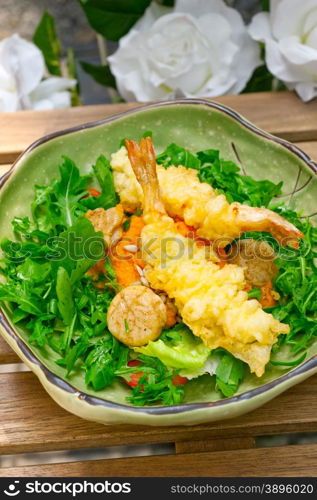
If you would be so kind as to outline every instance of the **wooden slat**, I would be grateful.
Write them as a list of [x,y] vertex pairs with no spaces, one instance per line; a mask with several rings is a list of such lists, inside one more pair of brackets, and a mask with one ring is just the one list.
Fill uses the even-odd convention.
[[[317,123],[316,119],[317,105],[317,100],[313,101],[308,105],[303,103],[295,94],[287,92],[246,94],[238,96],[225,96],[213,99],[234,109],[262,128],[274,134],[292,141],[304,141],[317,140]],[[44,135],[52,132],[91,121],[98,120],[140,105],[140,103],[120,103],[111,105],[87,106],[60,110],[40,111],[24,111],[13,113],[2,113],[0,123],[0,163],[7,163],[14,160],[20,152],[35,140]]]
[[119,103],[114,105],[88,106],[77,107],[60,110],[38,111],[23,111],[12,113],[1,113],[0,128],[0,163],[6,163],[14,161],[19,154],[34,141],[44,135],[88,122],[103,119],[107,117],[127,110],[139,105],[135,103]]
[[186,441],[177,441],[175,444],[176,453],[181,454],[187,453],[206,452],[212,452],[229,450],[246,449],[255,447],[255,440],[253,437],[249,437],[243,436],[245,437],[220,438]]
[[134,425],[126,426],[105,426],[85,421],[68,413],[58,406],[44,391],[32,373],[0,374],[1,391],[0,406],[0,454],[12,454],[21,452],[42,451],[121,445],[125,445],[193,440],[203,440],[209,438],[223,438],[254,436],[267,434],[312,431],[317,431],[317,376],[311,378],[300,385],[292,388],[288,391],[258,410],[237,419],[188,427],[143,427]]
[[20,359],[11,348],[0,335],[0,364],[21,363]]
[[58,477],[155,477],[316,477],[317,465],[317,444],[292,446],[268,448],[258,448],[250,450],[239,450],[205,453],[198,453],[179,455],[170,455],[78,462],[9,468],[0,469],[0,477],[45,477],[49,476]]

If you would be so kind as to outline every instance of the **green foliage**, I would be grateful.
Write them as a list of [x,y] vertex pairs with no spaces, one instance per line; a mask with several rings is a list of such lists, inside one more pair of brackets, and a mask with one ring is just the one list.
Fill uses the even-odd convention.
[[101,189],[101,195],[97,197],[90,196],[86,198],[81,201],[81,205],[86,209],[94,209],[100,207],[107,209],[116,206],[117,203],[119,203],[119,198],[115,190],[114,182],[111,165],[108,159],[104,155],[100,155],[97,160],[95,165],[93,167],[93,171]]
[[60,178],[52,181],[48,185],[42,186],[35,186],[35,196],[32,205],[32,214],[37,228],[43,232],[57,234],[61,229],[70,227],[78,216],[82,211],[80,201],[83,196],[87,194],[87,188],[91,180],[91,176],[86,175],[82,176],[74,162],[65,156],[59,168],[60,172]]
[[171,165],[180,165],[198,170],[198,176],[201,182],[205,182],[209,184],[220,192],[224,194],[229,202],[236,201],[254,206],[268,206],[273,197],[281,193],[282,182],[275,184],[270,181],[266,180],[257,181],[249,176],[241,174],[238,166],[233,161],[226,161],[221,158],[218,150],[212,149],[198,152],[194,155],[184,148],[171,144],[164,152],[157,157],[157,162],[167,168]]
[[[33,219],[23,216],[13,218],[12,225],[16,241],[5,239],[0,243],[4,256],[0,264],[0,271],[7,283],[0,283],[0,301],[10,303],[13,323],[19,323],[30,332],[29,342],[41,348],[48,345],[60,354],[59,364],[64,367],[69,378],[75,370],[84,371],[86,383],[97,391],[109,387],[118,376],[130,383],[130,377],[142,372],[128,398],[129,403],[138,406],[157,404],[179,404],[184,396],[184,386],[174,386],[174,378],[179,372],[197,376],[203,373],[210,350],[182,323],[170,329],[164,329],[159,339],[133,351],[116,340],[107,329],[107,311],[118,287],[115,273],[110,260],[105,254],[103,237],[84,216],[87,209],[102,207],[106,209],[114,206],[118,203],[110,162],[101,154],[93,168],[93,173],[102,191],[99,197],[88,196],[88,187],[93,176],[81,175],[73,160],[65,157],[60,167],[60,176],[45,186],[36,186],[32,209]],[[278,256],[276,261],[279,271],[274,281],[274,287],[280,294],[279,304],[269,310],[276,318],[289,324],[292,331],[287,335],[281,335],[273,348],[271,364],[290,368],[305,360],[308,348],[317,334],[317,274],[316,259],[317,229],[307,220],[303,219],[294,211],[283,206],[277,206],[272,208],[298,227],[305,235],[298,250],[282,246],[268,233],[250,232],[240,236],[267,240]],[[234,200],[256,206],[269,205],[273,197],[281,192],[281,183],[277,185],[269,181],[257,181],[240,173],[238,166],[221,158],[218,151],[210,149],[194,154],[172,143],[157,159],[166,168],[173,164],[197,169],[200,181],[208,183],[224,194],[230,202]],[[217,349],[212,352],[217,363],[215,380],[217,389],[226,397],[234,396],[246,372],[246,365],[223,349]],[[102,258],[106,274],[100,277],[105,289],[99,290],[85,272]],[[289,346],[294,356],[282,361],[277,355],[282,344]],[[249,293],[250,298],[261,298],[261,290],[255,286]],[[141,362],[137,367],[128,365],[129,356]]]
[[175,0],[157,0],[157,3],[159,3],[165,6],[169,7],[173,7],[175,4]]
[[129,380],[129,375],[139,371],[143,373],[136,388],[132,388],[132,395],[126,399],[133,405],[138,406],[152,405],[157,403],[165,405],[179,404],[182,400],[184,395],[184,388],[182,385],[176,386],[173,383],[173,379],[177,372],[171,368],[168,368],[157,358],[141,354],[137,359],[142,363],[137,368],[133,367],[122,367],[121,370],[117,370],[117,374]]
[[92,223],[87,219],[82,217],[77,219],[73,225],[64,232],[60,233],[58,237],[53,239],[54,245],[54,251],[50,257],[55,270],[59,265],[66,269],[70,276],[72,284],[79,280],[89,268],[104,257],[104,244],[103,237],[101,232],[95,232]]
[[90,176],[81,176],[79,170],[73,161],[66,157],[64,157],[64,161],[60,168],[60,180],[54,187],[54,194],[56,198],[56,202],[55,203],[59,209],[60,213],[60,224],[65,227],[70,227],[74,222],[76,218],[76,211],[78,208],[78,201],[85,195],[88,181],[92,180]]
[[267,68],[265,64],[264,64],[255,69],[250,79],[247,84],[242,93],[249,93],[258,92],[273,91],[273,82],[274,78]]
[[279,272],[274,281],[274,288],[282,295],[278,305],[270,310],[276,318],[289,324],[291,330],[288,335],[281,335],[279,338],[279,345],[284,344],[289,345],[294,354],[305,351],[317,335],[317,273],[316,260],[317,228],[313,227],[310,221],[300,219],[297,214],[293,211],[284,207],[277,207],[275,210],[296,225],[304,234],[304,238],[300,243],[299,251],[295,251],[285,248],[279,247],[277,251],[278,256],[276,263],[279,268]]
[[109,65],[105,65],[101,66],[82,61],[79,62],[83,70],[93,78],[97,83],[109,88],[117,89],[116,82],[115,78],[110,69]]
[[58,307],[63,320],[65,325],[68,326],[70,325],[73,319],[75,310],[72,294],[72,286],[70,278],[65,268],[63,267],[59,267],[57,272],[56,287],[56,293],[58,301]]
[[269,12],[270,10],[270,0],[262,0],[262,10],[265,11]]
[[110,334],[107,334],[104,338],[97,342],[86,358],[85,363],[86,376],[85,379],[87,385],[92,385],[93,389],[97,391],[103,389],[108,386],[114,381],[116,374],[116,370],[120,369],[122,365],[126,365],[128,353],[129,349],[118,341]]
[[74,54],[74,50],[72,48],[68,48],[67,51],[67,62],[66,60],[67,65],[68,77],[71,78],[78,80],[76,86],[71,89],[71,103],[73,107],[81,105],[82,103],[80,96],[80,88],[78,75],[77,71],[75,58]]
[[151,341],[145,346],[133,348],[136,352],[155,357],[161,360],[167,366],[174,368],[183,369],[189,372],[199,371],[203,366],[210,354],[210,349],[204,345],[200,339],[194,336],[188,327],[184,324],[180,323],[170,330],[165,330],[160,338],[155,341]]
[[226,397],[232,397],[236,392],[240,384],[244,377],[246,368],[246,364],[240,360],[234,357],[226,351],[223,351],[221,359],[217,367],[216,372],[216,386],[219,391]]
[[5,284],[0,283],[0,301],[5,301],[17,304],[20,310],[33,315],[41,315],[45,311],[45,307],[43,302],[36,292],[36,289],[32,289],[31,284],[26,282],[22,283],[21,282],[13,283],[14,282]]
[[112,0],[78,0],[84,11],[90,24],[94,30],[103,35],[106,39],[116,41],[126,34],[130,29],[143,14],[145,10],[150,4],[152,0],[116,0],[115,2]]
[[106,209],[115,206],[119,202],[118,195],[116,194],[112,171],[110,163],[103,154],[97,160],[96,164],[93,166],[93,170],[97,179],[102,190],[102,194],[99,199],[99,203]]
[[201,162],[199,177],[202,182],[206,182],[210,184],[220,192],[224,193],[229,202],[236,201],[253,206],[268,206],[273,197],[281,193],[282,182],[275,184],[268,180],[255,181],[252,177],[246,175],[242,175],[239,168],[235,163],[221,159],[218,150],[207,150],[197,153],[197,156]]
[[34,42],[42,52],[45,60],[46,65],[48,70],[52,75],[61,76],[61,66],[60,62],[61,56],[61,45],[56,32],[55,19],[46,11],[45,11],[39,24],[37,27],[33,36],[33,40]]
[[[105,256],[103,237],[101,233],[96,233],[90,221],[82,216],[86,209],[81,205],[82,197],[86,195],[91,176],[81,176],[77,167],[71,160],[65,158],[60,168],[60,178],[44,186],[36,186],[34,199],[32,204],[33,220],[27,217],[14,217],[12,224],[17,241],[5,239],[1,242],[1,248],[4,254],[0,271],[6,279],[6,283],[0,283],[0,301],[11,303],[14,307],[13,320],[16,323],[22,322],[30,332],[29,342],[41,347],[48,343],[57,351],[67,353],[78,336],[85,332],[92,337],[101,335],[106,330],[106,312],[114,294],[114,273],[110,263],[106,262],[106,275],[104,279],[110,286],[103,292],[96,290],[91,281],[85,275],[86,271]],[[100,166],[99,177],[105,191],[107,187],[106,182],[114,183],[112,177],[103,174],[103,170]]]
[[261,299],[262,295],[261,289],[257,287],[253,287],[249,292],[248,290],[248,295],[249,299],[251,299],[255,298],[259,300]]
[[164,152],[157,156],[157,163],[160,164],[166,168],[171,165],[179,166],[180,165],[184,166],[188,168],[191,168],[199,170],[201,164],[198,158],[187,150],[173,143],[173,144],[169,145]]

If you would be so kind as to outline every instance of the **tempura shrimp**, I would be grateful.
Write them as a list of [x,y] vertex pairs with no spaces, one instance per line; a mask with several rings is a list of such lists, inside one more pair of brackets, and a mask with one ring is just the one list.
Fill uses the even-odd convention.
[[[190,168],[170,166],[166,169],[157,164],[157,171],[162,199],[167,213],[173,218],[178,217],[184,220],[187,225],[196,228],[198,236],[215,241],[219,247],[224,247],[234,239],[239,237],[244,231],[268,231],[283,245],[298,246],[298,240],[304,236],[295,226],[276,213],[265,208],[252,207],[235,202],[230,204],[223,194],[218,194],[210,185],[199,180],[197,171]],[[118,152],[112,155],[112,164],[116,189],[120,196],[121,202],[134,209],[143,204],[144,197],[140,185],[134,177],[131,165],[125,149],[121,148]],[[129,154],[131,160],[131,148]]]
[[84,216],[93,224],[95,231],[102,231],[104,239],[107,247],[111,246],[119,240],[122,234],[122,223],[124,218],[124,214],[122,206],[120,204],[115,207],[110,208],[106,210],[102,208],[98,208],[94,210],[88,210]]
[[[260,377],[264,372],[265,366],[269,360],[272,346],[276,341],[279,334],[289,332],[289,326],[281,323],[270,314],[264,312],[259,302],[255,300],[248,300],[248,296],[244,289],[246,285],[243,268],[233,264],[228,264],[221,268],[212,254],[207,259],[203,248],[179,234],[172,218],[168,216],[161,198],[156,169],[155,155],[151,138],[141,139],[140,146],[133,141],[126,140],[126,145],[133,170],[144,192],[144,209],[143,216],[145,224],[141,234],[143,248],[147,249],[143,256],[148,264],[145,270],[145,274],[152,288],[164,291],[170,299],[174,299],[176,307],[184,322],[211,350],[220,347],[225,348],[235,356],[249,364],[251,371]],[[169,244],[168,252],[161,252],[167,245],[167,239]],[[181,241],[183,250],[181,255],[178,250]]]

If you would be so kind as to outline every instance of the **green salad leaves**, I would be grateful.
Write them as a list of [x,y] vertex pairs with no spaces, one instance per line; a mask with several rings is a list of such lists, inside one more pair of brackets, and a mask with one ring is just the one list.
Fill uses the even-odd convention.
[[134,348],[135,352],[158,358],[167,366],[177,369],[183,369],[192,372],[196,371],[201,374],[200,372],[210,354],[210,350],[202,342],[199,338],[194,336],[187,326],[182,323],[178,323],[173,329],[168,330],[164,330],[160,338],[155,341],[151,341],[145,346]]
[[205,182],[211,185],[215,189],[224,194],[229,202],[235,201],[257,207],[264,206],[268,206],[274,196],[281,194],[282,182],[276,184],[267,180],[262,180],[258,181],[249,176],[241,174],[240,169],[233,161],[226,161],[221,158],[218,150],[211,149],[199,152],[194,155],[187,150],[174,144],[170,144],[163,153],[157,156],[157,162],[166,168],[172,165],[176,166],[180,165],[198,170],[198,176],[201,182]]
[[[53,349],[58,355],[58,364],[64,368],[66,377],[70,379],[75,373],[84,376],[87,387],[101,392],[115,382],[129,387],[128,402],[136,406],[180,404],[186,397],[187,385],[198,383],[201,375],[208,374],[213,377],[215,389],[224,397],[233,397],[249,370],[247,365],[221,348],[211,351],[182,323],[178,323],[172,328],[164,329],[160,337],[144,346],[130,349],[112,336],[107,327],[107,309],[119,288],[111,261],[106,254],[103,237],[84,216],[88,209],[115,207],[119,201],[109,160],[101,154],[89,174],[81,175],[78,167],[71,159],[64,157],[59,168],[59,177],[45,185],[36,185],[30,216],[15,217],[12,222],[14,240],[5,239],[0,243],[3,256],[0,262],[0,272],[6,280],[0,283],[0,299],[10,311],[13,322],[22,326],[29,332],[29,342],[39,349]],[[297,250],[282,246],[268,233],[244,233],[241,238],[265,239],[273,248],[277,256],[276,263],[279,270],[273,284],[280,297],[276,305],[268,310],[278,319],[289,324],[292,331],[287,335],[281,335],[272,351],[272,365],[288,369],[302,362],[312,341],[317,335],[317,229],[293,209],[282,205],[272,206],[272,199],[281,193],[282,183],[276,184],[267,180],[256,180],[242,173],[235,163],[221,158],[219,151],[210,149],[194,153],[172,143],[156,159],[165,168],[181,165],[195,169],[201,182],[206,182],[219,192],[224,194],[229,202],[235,201],[257,207],[269,207],[296,225],[305,235]],[[102,259],[104,272],[96,281],[86,272]],[[295,357],[284,362],[278,357],[281,346],[289,347]],[[250,298],[261,299],[261,288],[254,287],[248,292]],[[127,214],[123,230],[129,229],[131,214]],[[93,180],[99,183],[99,192],[90,190]]]

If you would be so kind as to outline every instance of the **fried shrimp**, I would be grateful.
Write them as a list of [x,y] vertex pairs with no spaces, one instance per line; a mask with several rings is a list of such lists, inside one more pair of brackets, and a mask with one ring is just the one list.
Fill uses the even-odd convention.
[[123,343],[131,347],[135,347],[144,345],[158,338],[166,322],[166,308],[160,297],[147,287],[140,285],[132,285],[125,288],[115,296],[108,310],[107,317],[108,327],[113,336]]
[[110,208],[106,210],[102,208],[98,208],[94,210],[88,210],[84,216],[93,224],[95,231],[100,231],[103,233],[104,241],[108,247],[112,245],[119,240],[122,234],[122,224],[124,217],[123,209],[120,204],[115,207]]
[[173,219],[168,216],[161,198],[156,169],[155,157],[151,138],[141,139],[140,146],[133,141],[127,140],[126,145],[133,170],[144,192],[144,211],[143,216],[145,224],[141,234],[142,244],[145,251],[143,255],[148,264],[145,269],[145,275],[153,289],[164,291],[170,299],[174,299],[176,307],[184,322],[211,350],[220,347],[225,348],[236,357],[246,362],[257,376],[261,376],[270,357],[271,349],[279,334],[289,332],[289,326],[281,323],[270,314],[264,312],[259,302],[255,300],[248,300],[248,295],[244,290],[246,284],[243,268],[230,263],[221,268],[216,264],[217,258],[212,252],[206,257],[206,247],[198,246],[195,241],[191,241],[179,233]]
[[[234,239],[239,237],[245,231],[268,231],[282,244],[298,247],[298,239],[304,236],[295,226],[279,215],[265,208],[251,207],[235,202],[230,204],[223,194],[218,194],[209,184],[200,182],[197,171],[190,168],[171,166],[167,169],[157,164],[157,173],[163,202],[167,213],[172,217],[179,217],[184,220],[187,225],[195,227],[199,236],[206,239],[215,240],[220,247],[224,247]],[[133,171],[125,148],[121,148],[118,152],[112,155],[112,165],[116,189],[120,196],[121,202],[129,208],[135,209],[144,204],[144,196],[139,183],[133,176]],[[131,148],[129,154],[131,160]]]

